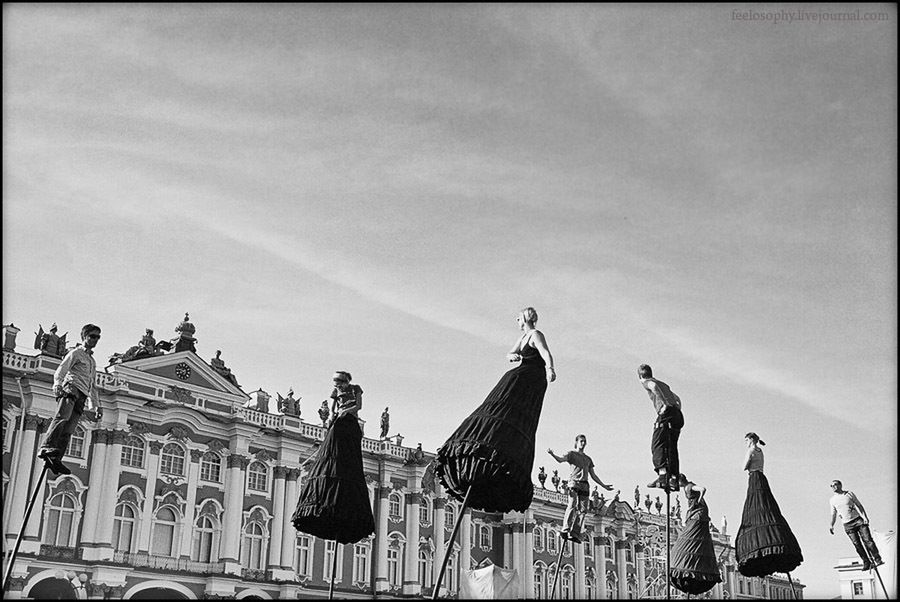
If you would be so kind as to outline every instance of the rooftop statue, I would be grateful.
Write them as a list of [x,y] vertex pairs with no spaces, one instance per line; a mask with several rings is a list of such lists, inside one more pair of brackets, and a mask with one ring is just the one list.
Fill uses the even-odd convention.
[[219,374],[225,378],[235,386],[238,387],[240,386],[237,381],[231,370],[225,366],[224,361],[220,359],[221,350],[217,350],[215,357],[210,360],[210,366]]
[[290,388],[286,397],[282,397],[280,393],[276,393],[278,398],[277,401],[277,407],[279,411],[286,415],[295,416],[300,416],[299,398],[294,398],[294,393],[292,388]]
[[64,356],[66,352],[66,339],[67,333],[61,337],[56,334],[58,327],[54,322],[48,332],[45,332],[39,323],[39,330],[36,334],[34,348],[40,350],[42,354],[49,355],[60,358]]

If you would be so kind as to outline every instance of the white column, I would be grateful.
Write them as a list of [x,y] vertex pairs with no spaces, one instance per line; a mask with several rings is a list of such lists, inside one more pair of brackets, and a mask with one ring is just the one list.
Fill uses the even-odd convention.
[[645,563],[645,558],[646,550],[643,544],[635,544],[635,553],[637,573],[638,593],[639,596],[646,586]]
[[596,566],[595,573],[597,577],[597,590],[599,599],[608,599],[609,595],[606,583],[606,544],[610,539],[605,536],[594,538],[594,550],[596,562]]
[[529,508],[525,513],[525,525],[523,553],[524,557],[525,573],[522,577],[525,598],[532,599],[535,597],[534,588],[534,538],[533,533],[535,525],[533,511]]
[[[13,548],[19,532],[31,492],[31,484],[29,476],[32,471],[32,465],[38,464],[43,468],[43,461],[37,458],[35,446],[37,432],[43,420],[35,414],[29,414],[24,417],[25,422],[21,440],[14,443],[20,447],[16,471],[16,478],[9,483],[7,493],[9,503],[8,518],[4,522],[8,550]],[[40,522],[41,518],[40,506],[36,506],[29,520],[29,524]]]
[[382,483],[378,490],[379,509],[378,516],[377,541],[376,578],[376,583],[375,587],[377,592],[386,591],[389,589],[387,565],[388,529],[389,497],[392,487],[388,484]]
[[406,556],[406,563],[402,591],[404,595],[418,595],[421,591],[421,587],[418,581],[418,567],[419,535],[420,530],[419,519],[419,511],[423,493],[416,491],[405,496],[406,508],[406,532],[407,544],[405,548]]
[[104,476],[105,468],[105,463],[108,447],[108,431],[101,429],[96,429],[91,434],[91,441],[92,445],[89,476],[81,533],[81,546],[85,548],[83,554],[83,560],[97,560],[96,556],[93,552],[93,548],[98,544],[102,545],[98,539],[98,520],[101,516],[103,490],[109,486]]
[[150,540],[156,485],[159,470],[160,452],[163,446],[162,442],[156,441],[149,441],[149,454],[147,458],[147,478],[145,486],[143,507],[141,513],[140,529],[137,548],[139,552],[149,553],[150,547]]
[[286,570],[291,570],[293,566],[294,555],[296,548],[296,531],[291,520],[295,506],[298,500],[299,488],[298,478],[300,474],[300,468],[286,469],[285,478],[284,509],[282,519],[282,535],[280,559],[280,566]]
[[462,571],[471,569],[472,528],[471,509],[467,508],[463,516],[462,524],[460,528],[461,532],[460,539],[460,579],[462,579]]
[[228,456],[225,489],[225,518],[223,527],[221,560],[225,562],[225,573],[241,574],[240,557],[240,550],[243,502],[245,479],[245,470],[250,460],[243,455],[233,454]]
[[[446,497],[438,497],[439,486],[438,487],[433,501],[434,505],[434,516],[433,535],[435,548],[433,562],[433,571],[432,584],[436,582],[445,551],[445,527],[446,513],[445,509],[447,501]],[[442,585],[441,590],[446,592],[446,585]],[[447,578],[445,574],[443,582],[447,583]]]
[[503,525],[503,567],[510,569],[515,568],[513,565],[513,543],[512,545],[513,537],[513,532],[514,524],[508,523]]
[[[575,573],[572,577],[574,581],[574,599],[585,599],[585,562],[584,547],[583,543],[578,543],[572,542],[574,558]],[[583,532],[583,535],[590,536],[589,534]]]
[[287,535],[284,524],[285,508],[285,479],[287,474],[288,468],[283,466],[275,466],[273,470],[274,479],[273,496],[273,509],[272,528],[270,536],[268,562],[268,568],[273,569],[281,568],[282,563],[281,558],[283,538]]
[[121,463],[122,446],[128,433],[123,430],[114,430],[107,433],[107,452],[104,460],[103,481],[104,485],[102,491],[100,516],[97,520],[97,539],[99,555],[98,559],[112,560],[114,553],[112,542],[112,537]]
[[627,567],[626,550],[630,544],[624,537],[616,541],[615,545],[616,561],[618,583],[618,593],[620,599],[627,599]]
[[197,491],[199,483],[199,475],[201,458],[204,452],[198,449],[189,449],[190,461],[188,468],[187,481],[187,490],[185,508],[182,529],[182,538],[180,552],[180,557],[184,559],[189,559],[192,552],[194,523],[197,499]]

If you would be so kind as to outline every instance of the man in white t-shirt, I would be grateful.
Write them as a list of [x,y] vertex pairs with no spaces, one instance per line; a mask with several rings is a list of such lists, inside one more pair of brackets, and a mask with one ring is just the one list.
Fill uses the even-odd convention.
[[588,476],[606,490],[613,490],[612,486],[603,483],[594,471],[594,464],[591,458],[583,452],[587,442],[585,435],[579,434],[575,439],[575,449],[568,451],[564,456],[557,456],[550,448],[546,451],[558,462],[568,462],[571,466],[571,473],[568,490],[569,501],[564,518],[561,536],[574,542],[579,543],[584,514],[587,510],[590,490]]
[[863,570],[867,571],[884,563],[872,538],[868,524],[869,520],[864,508],[854,493],[848,490],[843,490],[841,480],[834,480],[830,485],[835,494],[830,498],[831,514],[830,533],[834,535],[834,524],[839,514],[845,531],[863,562]]

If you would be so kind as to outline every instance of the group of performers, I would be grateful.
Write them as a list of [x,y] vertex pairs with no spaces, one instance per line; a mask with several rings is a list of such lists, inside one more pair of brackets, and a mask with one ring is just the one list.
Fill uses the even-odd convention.
[[[536,328],[538,313],[531,306],[518,312],[516,321],[522,333],[506,357],[517,365],[504,374],[479,407],[467,417],[438,450],[433,472],[450,496],[463,502],[448,552],[466,507],[492,512],[525,511],[532,503],[535,435],[547,386],[556,379],[553,357],[543,333]],[[292,519],[296,530],[343,544],[354,543],[374,533],[375,525],[364,476],[361,449],[362,433],[357,417],[362,405],[362,390],[346,371],[335,372],[333,379],[332,419],[308,471]],[[684,527],[672,549],[671,584],[687,594],[701,594],[721,581],[710,531],[709,513],[705,498],[706,490],[681,473],[677,445],[684,422],[681,400],[667,384],[653,377],[652,367],[643,363],[638,369],[639,380],[652,401],[656,415],[651,442],[651,454],[656,478],[649,485],[669,492],[683,490],[688,506]],[[783,516],[763,472],[763,441],[752,431],[745,436],[747,451],[744,468],[749,474],[749,484],[735,547],[739,571],[746,577],[793,571],[803,560],[799,544]],[[59,408],[44,441],[39,455],[54,474],[69,473],[61,459],[84,409],[95,407],[95,418],[100,418],[99,401],[94,380],[93,349],[100,337],[100,328],[90,323],[82,329],[82,344],[66,354],[53,379]],[[588,438],[578,434],[574,449],[561,456],[547,450],[556,461],[570,463],[572,471],[562,538],[579,543],[588,499],[588,476],[606,490],[613,489],[596,475],[591,457],[584,453]],[[833,481],[831,533],[837,514],[841,516],[846,531],[864,562],[864,570],[883,563],[868,528],[868,517],[856,496]],[[432,595],[437,598],[449,554],[447,551]]]

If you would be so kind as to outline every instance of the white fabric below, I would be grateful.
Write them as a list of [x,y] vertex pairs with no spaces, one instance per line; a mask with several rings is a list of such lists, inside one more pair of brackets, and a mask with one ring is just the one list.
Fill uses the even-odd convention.
[[521,585],[518,572],[513,569],[506,569],[493,565],[482,568],[462,571],[459,595],[460,599],[516,599],[520,597]]

